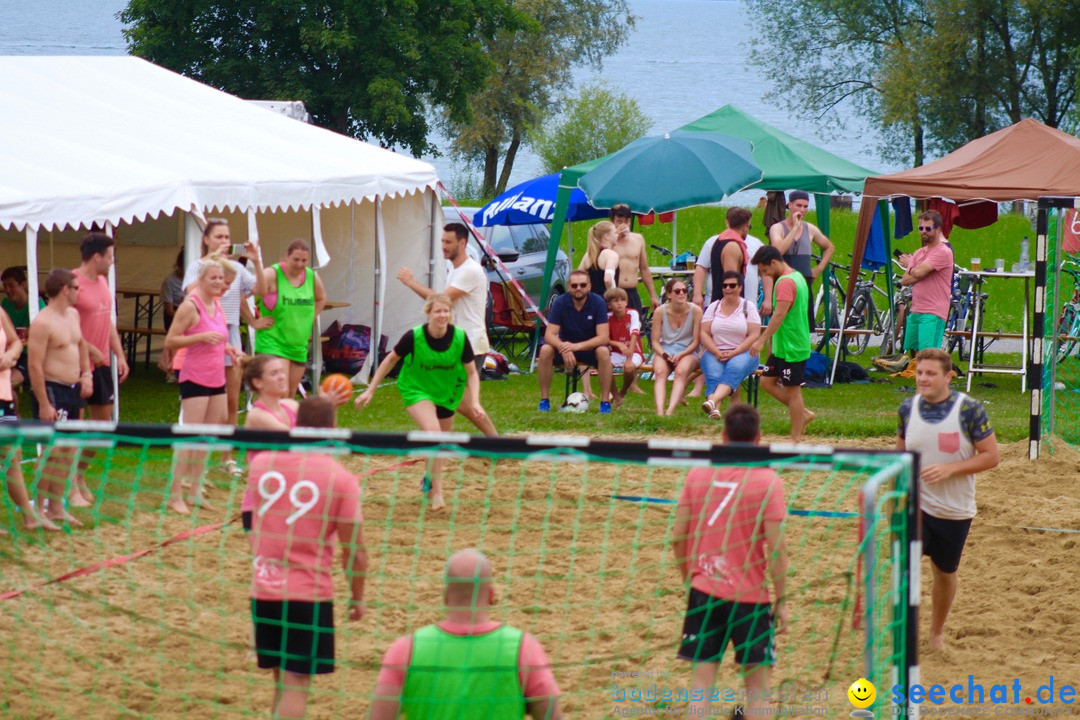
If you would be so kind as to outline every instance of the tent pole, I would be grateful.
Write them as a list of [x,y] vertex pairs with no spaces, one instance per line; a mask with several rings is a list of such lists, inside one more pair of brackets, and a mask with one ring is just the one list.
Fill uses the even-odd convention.
[[566,223],[566,228],[568,243],[568,256],[571,267],[574,267],[573,243],[572,236],[572,224]]
[[[110,296],[112,298],[110,319],[114,329],[117,323],[116,278],[116,265],[115,261],[109,266],[108,277],[108,284]],[[112,423],[119,423],[119,383],[117,363],[117,359],[114,354],[110,367],[113,385],[117,390],[113,392]],[[111,222],[106,222],[104,228],[107,235],[115,240],[115,231]]]
[[[897,329],[895,325],[896,321],[895,304],[893,300],[895,293],[894,279],[892,269],[892,234],[890,230],[890,223],[889,204],[887,200],[879,200],[878,205],[878,210],[881,216],[886,257],[885,263],[887,293],[889,305],[888,309],[890,321],[889,325],[893,333],[893,339],[895,339]],[[893,347],[894,355],[897,348]],[[885,337],[881,342],[885,343]]]
[[[25,228],[26,240],[27,272],[29,303],[29,316],[32,323],[39,310],[38,303],[36,299],[40,297],[40,293],[38,277],[38,258],[37,253],[38,229],[29,225]],[[25,383],[29,384],[28,377]]]
[[[560,180],[557,193],[550,238],[544,267],[543,280],[539,307],[546,309],[550,294],[550,283],[553,273],[558,250],[560,246],[563,229],[567,224],[566,220],[572,187],[564,183],[562,174],[560,172]],[[532,356],[530,364],[530,373],[533,368],[538,351],[542,328],[542,322],[537,318],[535,326]]]
[[[821,275],[822,291],[822,298],[824,306],[823,325],[826,341],[824,346],[826,359],[830,352],[830,344],[829,340],[831,307],[830,303],[831,281],[832,272],[830,263],[825,268]],[[830,227],[830,194],[814,193],[818,227],[825,236],[829,237]],[[837,360],[844,342],[844,337],[839,334],[837,346]],[[829,384],[832,385],[832,378],[835,374],[836,363],[834,361],[834,371],[830,376]],[[811,286],[808,290],[810,296],[808,300],[812,302],[813,292]],[[844,327],[843,323],[840,327]]]

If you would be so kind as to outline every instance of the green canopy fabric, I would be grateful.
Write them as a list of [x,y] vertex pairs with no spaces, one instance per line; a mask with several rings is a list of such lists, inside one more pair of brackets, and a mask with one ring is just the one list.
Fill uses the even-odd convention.
[[678,129],[685,131],[717,131],[753,142],[753,159],[763,171],[763,179],[751,188],[763,190],[785,190],[796,189],[817,193],[831,193],[835,191],[861,194],[866,177],[881,174],[864,168],[755,118],[732,105],[726,105]]
[[[827,236],[830,232],[828,195],[834,192],[861,193],[866,178],[881,174],[855,164],[755,118],[732,105],[726,105],[678,129],[686,131],[717,131],[750,141],[753,145],[752,157],[763,172],[762,180],[749,187],[760,190],[802,190],[817,194],[818,226]],[[541,306],[546,308],[551,276],[563,230],[571,189],[577,186],[579,178],[607,159],[610,155],[562,170],[549,244]]]

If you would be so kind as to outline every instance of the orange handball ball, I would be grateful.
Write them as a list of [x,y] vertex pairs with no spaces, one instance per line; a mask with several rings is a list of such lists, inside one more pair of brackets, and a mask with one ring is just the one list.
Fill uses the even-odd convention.
[[339,406],[348,402],[352,395],[353,391],[353,385],[347,376],[339,373],[335,373],[326,376],[322,381],[320,386],[321,394],[330,398]]

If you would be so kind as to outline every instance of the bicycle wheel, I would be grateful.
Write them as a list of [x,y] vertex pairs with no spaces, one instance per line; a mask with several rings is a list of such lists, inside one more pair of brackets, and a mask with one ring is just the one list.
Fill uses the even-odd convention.
[[1072,354],[1075,350],[1077,345],[1076,334],[1078,322],[1080,318],[1075,307],[1069,303],[1063,310],[1058,326],[1059,335],[1064,335],[1067,339],[1059,340],[1057,356],[1057,361],[1062,362]]
[[951,354],[958,351],[960,359],[963,359],[965,342],[962,334],[959,333],[964,332],[964,320],[961,307],[955,304],[950,307],[949,315],[946,322],[945,337],[942,349]]
[[849,354],[858,355],[865,351],[868,345],[871,332],[873,326],[875,309],[869,293],[864,291],[857,294],[854,299],[847,318],[846,329],[865,331],[852,335],[845,335],[845,348]]
[[838,312],[839,298],[834,287],[830,288],[826,298],[824,288],[820,288],[816,299],[815,310],[815,328],[824,328],[826,321],[826,313],[828,313],[828,325],[830,332],[829,336],[822,332],[818,333],[819,339],[815,347],[819,353],[823,350],[827,341],[835,347],[838,345],[840,334],[835,332],[839,325],[839,316]]

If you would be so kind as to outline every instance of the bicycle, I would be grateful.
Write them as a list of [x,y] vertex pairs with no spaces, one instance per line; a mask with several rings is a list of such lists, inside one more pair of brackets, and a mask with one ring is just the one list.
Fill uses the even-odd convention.
[[[1064,304],[1057,323],[1057,330],[1059,341],[1057,356],[1057,361],[1062,362],[1075,352],[1080,342],[1080,265],[1068,260],[1061,262],[1060,269],[1071,276],[1074,286],[1074,291],[1071,299]],[[1074,269],[1065,266],[1072,265]]]
[[961,275],[965,269],[955,264],[954,269],[949,313],[946,322],[944,349],[951,354],[955,351],[961,361],[970,361],[972,348],[970,342],[976,314],[979,318],[980,331],[984,316],[983,311],[988,294],[978,290],[981,284],[978,278]]

